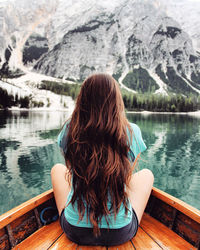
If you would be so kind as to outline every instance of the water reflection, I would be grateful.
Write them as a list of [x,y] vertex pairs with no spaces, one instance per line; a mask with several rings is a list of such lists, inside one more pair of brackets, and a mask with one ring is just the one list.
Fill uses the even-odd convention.
[[141,168],[146,167],[150,168],[153,172],[155,176],[155,183],[153,185],[179,198],[200,209],[200,119],[184,115],[152,115],[146,116],[139,114],[128,114],[129,120],[138,124],[141,128],[144,139],[149,149],[142,155],[146,162],[141,161],[140,164]]
[[58,162],[63,162],[63,159],[57,146],[56,140],[60,129],[69,114],[62,112],[0,112],[0,202],[0,214],[48,189],[51,188],[50,174],[50,170],[53,165]]
[[[50,170],[53,165],[58,162],[64,162],[56,143],[57,135],[62,125],[69,115],[63,112],[0,112],[0,210],[0,214],[46,190],[51,188],[50,174]],[[138,124],[142,131],[143,137],[148,149],[141,157],[146,161],[140,161],[140,168],[146,167],[151,169],[155,176],[155,186],[179,198],[200,209],[200,145],[200,120],[194,117],[173,115],[150,115],[146,116],[139,114],[127,114],[129,120]]]

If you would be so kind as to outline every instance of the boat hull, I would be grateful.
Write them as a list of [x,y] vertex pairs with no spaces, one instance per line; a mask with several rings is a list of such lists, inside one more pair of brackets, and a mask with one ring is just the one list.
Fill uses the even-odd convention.
[[[146,215],[152,217],[160,222],[166,226],[171,230],[188,242],[196,248],[200,248],[200,211],[196,209],[174,197],[158,189],[154,188],[153,189],[145,211]],[[56,207],[53,192],[53,190],[50,190],[26,202],[15,208],[0,216],[0,249],[11,249],[31,235],[42,227],[44,226],[39,216],[44,208],[49,207]]]

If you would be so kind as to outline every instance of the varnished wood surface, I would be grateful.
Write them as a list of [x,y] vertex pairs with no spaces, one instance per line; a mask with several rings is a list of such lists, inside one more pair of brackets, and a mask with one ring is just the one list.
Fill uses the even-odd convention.
[[33,198],[14,208],[0,216],[0,229],[7,225],[13,221],[31,210],[53,197],[53,190],[51,189]]
[[60,238],[48,249],[53,250],[59,249],[68,250],[76,250],[74,249],[79,250],[104,250],[108,249],[106,247],[98,246],[80,246],[75,243],[74,243],[67,238],[65,234],[62,234]]
[[133,244],[132,245],[131,241],[129,241],[121,245],[117,246],[108,247],[107,250],[117,250],[115,249],[120,250],[129,250],[127,249],[131,250],[134,249]]
[[153,249],[151,250],[163,249],[150,237],[151,236],[147,234],[143,229],[139,227],[136,237],[133,238],[132,241],[134,245],[137,250],[142,249],[140,250],[146,249],[150,249],[148,250]]
[[77,249],[77,244],[69,240],[64,233],[63,233],[59,239],[55,242],[54,243],[49,249],[53,250],[54,248],[54,250],[57,249],[63,249],[72,250]]
[[193,249],[197,249],[194,247],[193,246],[167,227],[155,219],[150,216],[146,214],[144,214],[141,223],[141,227],[145,232],[146,233],[151,236],[152,239],[163,249],[171,249],[175,250],[182,249],[180,250]]
[[6,231],[3,227],[3,229],[0,229],[0,249],[9,249],[10,247],[9,241],[8,238],[8,234],[7,236]]
[[158,221],[146,214],[145,213],[142,219],[141,225],[138,230],[137,235],[130,241],[122,245],[110,247],[92,246],[80,246],[70,241],[62,231],[58,221],[51,224],[43,227],[22,242],[13,249],[20,249],[18,250],[29,249],[49,249],[53,250],[60,249],[75,250],[73,249],[84,250],[128,250],[135,249],[140,250],[147,249],[151,249],[155,250],[160,249],[170,249],[174,250],[179,249],[183,250],[186,249],[196,249],[191,245],[183,239],[177,235],[168,228]]
[[107,250],[107,248],[102,246],[80,246],[78,245],[76,249],[77,250]]
[[191,218],[197,222],[200,223],[200,211],[197,209],[184,202],[177,198],[168,194],[165,192],[158,189],[154,187],[153,187],[152,191],[152,195],[165,202],[171,206],[175,208]]
[[61,228],[58,219],[57,221],[52,223],[48,225],[43,227],[30,236],[20,243],[14,248],[12,249],[19,250],[36,250],[47,249],[57,240],[63,235],[63,232]]

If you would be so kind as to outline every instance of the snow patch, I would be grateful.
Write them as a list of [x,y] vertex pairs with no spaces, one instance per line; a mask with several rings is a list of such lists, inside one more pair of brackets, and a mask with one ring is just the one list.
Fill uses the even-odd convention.
[[154,94],[159,94],[168,95],[167,92],[167,86],[159,77],[154,71],[155,70],[148,70],[149,75],[154,79],[159,86],[160,88],[154,92],[156,93]]
[[6,90],[9,95],[14,95],[12,96],[18,95],[20,97],[24,97],[29,95],[30,94],[32,93],[30,91],[28,92],[24,89],[20,87],[14,85],[6,82],[4,82],[0,80],[0,88],[4,89],[5,90]]
[[[38,83],[40,85],[42,81],[42,80],[55,81],[62,84],[62,80],[33,72],[29,72],[27,69],[27,74],[20,77],[19,78],[7,79],[7,82],[0,81],[0,87],[6,90],[7,90],[8,94],[11,94],[15,96],[17,93],[18,97],[23,97],[28,96],[30,97],[32,101],[43,102],[44,106],[40,108],[39,109],[39,110],[43,109],[48,110],[65,110],[72,111],[74,108],[74,104],[75,106],[73,99],[69,96],[59,95],[47,90],[41,90],[37,88]],[[17,107],[13,107],[13,109],[17,109]],[[39,108],[33,108],[37,110]]]

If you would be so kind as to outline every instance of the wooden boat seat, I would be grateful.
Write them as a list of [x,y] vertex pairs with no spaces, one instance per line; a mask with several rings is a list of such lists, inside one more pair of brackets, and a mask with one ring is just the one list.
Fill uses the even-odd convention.
[[37,249],[65,249],[72,250],[76,249],[85,250],[95,249],[99,250],[110,249],[116,250],[145,249],[174,249],[172,250],[181,249],[181,250],[188,249],[197,249],[160,222],[145,213],[143,216],[139,229],[135,238],[125,244],[113,247],[105,247],[97,246],[99,247],[80,246],[70,241],[63,232],[61,228],[58,220],[48,225],[44,226],[20,243],[16,245],[14,249],[25,250],[32,249],[36,250]]

